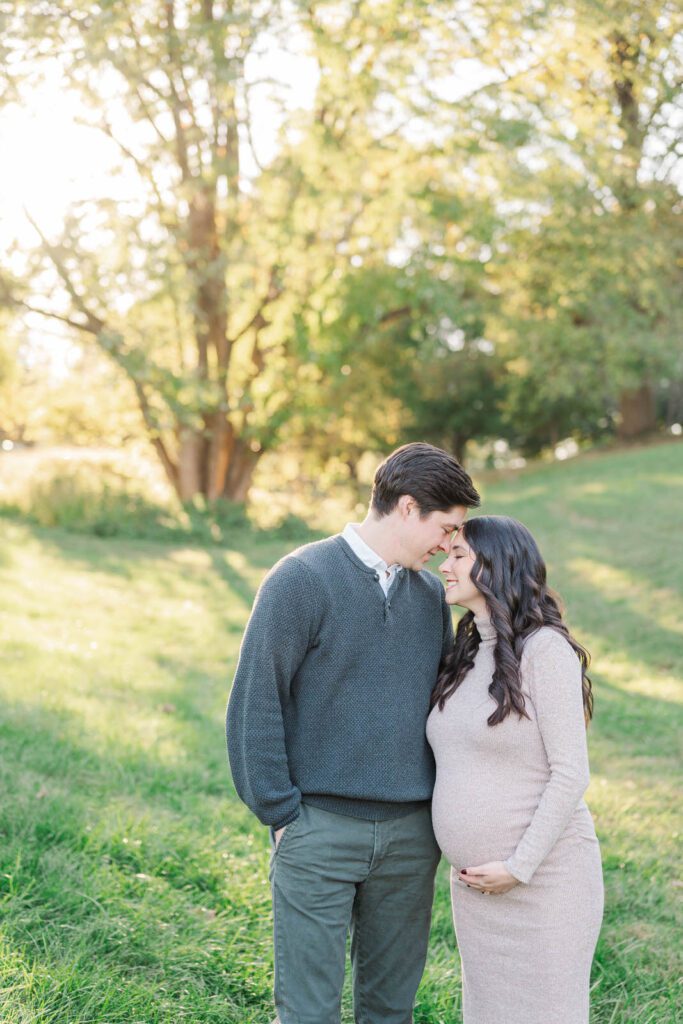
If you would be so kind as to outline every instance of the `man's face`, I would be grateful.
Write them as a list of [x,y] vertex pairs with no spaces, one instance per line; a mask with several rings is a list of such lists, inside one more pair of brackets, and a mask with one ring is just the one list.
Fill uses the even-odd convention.
[[400,499],[401,514],[402,550],[401,563],[407,568],[417,571],[421,570],[431,557],[440,552],[448,552],[450,548],[450,540],[453,533],[458,530],[466,518],[467,508],[463,506],[455,506],[445,511],[434,511],[421,518],[417,503],[409,496]]

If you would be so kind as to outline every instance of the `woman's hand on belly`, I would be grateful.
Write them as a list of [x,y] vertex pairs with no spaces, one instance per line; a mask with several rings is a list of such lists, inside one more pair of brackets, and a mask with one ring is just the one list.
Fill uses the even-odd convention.
[[477,890],[485,894],[504,894],[520,883],[505,867],[503,862],[495,861],[476,866],[469,867],[461,869],[458,874],[458,879],[463,882],[469,887]]

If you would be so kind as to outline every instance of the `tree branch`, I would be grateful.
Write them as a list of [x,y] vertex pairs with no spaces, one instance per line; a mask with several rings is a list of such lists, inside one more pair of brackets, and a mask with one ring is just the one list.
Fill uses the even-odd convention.
[[79,322],[65,315],[60,314],[34,306],[21,299],[10,298],[9,300],[13,306],[18,306],[29,312],[38,314],[47,318],[53,319],[66,324],[75,329],[91,335],[95,334],[90,326]]
[[[133,81],[135,94],[142,107],[146,117],[163,143],[168,146],[175,142],[176,156],[185,182],[191,178],[185,132],[179,112],[184,108],[175,88],[171,73],[166,74],[171,95],[154,85],[141,72],[143,61],[148,56],[140,44],[130,5],[126,4],[128,23],[138,59],[138,65],[134,68],[126,66],[124,74],[128,81]],[[139,89],[141,84],[160,99],[173,117],[175,129],[175,140],[167,140],[160,130]],[[110,54],[113,63],[117,68],[121,63],[120,54],[116,52]],[[185,107],[194,123],[194,114],[189,108],[189,96]]]
[[[68,272],[55,247],[47,239],[28,211],[24,208],[26,214],[30,222],[39,235],[48,254],[74,303],[86,320],[85,325],[62,315],[36,309],[31,310],[62,321],[77,329],[94,335],[99,344],[126,374],[134,388],[142,416],[149,433],[149,437],[157,452],[171,484],[177,487],[178,477],[178,469],[170,456],[159,431],[159,425],[141,382],[132,371],[121,347],[113,345],[110,340],[116,332],[108,331],[104,319],[90,312],[72,281]],[[21,302],[26,308],[30,308],[27,303]],[[105,342],[105,335],[109,336]]]
[[25,206],[23,208],[25,215],[40,237],[44,248],[56,269],[76,307],[86,319],[86,324],[91,333],[98,334],[104,329],[105,323],[99,316],[88,309],[83,298],[79,293],[72,281],[64,262],[59,256],[57,247],[50,243]]
[[255,329],[258,333],[266,323],[264,312],[267,306],[278,298],[282,293],[282,286],[278,284],[277,278],[279,270],[278,264],[273,264],[270,269],[268,287],[266,293],[260,302],[256,311],[248,323],[243,326],[230,340],[231,347],[240,340],[250,329]]
[[412,306],[406,305],[387,312],[379,318],[378,325],[384,327],[396,321],[404,318],[412,313]]
[[247,139],[254,162],[261,173],[264,173],[264,168],[257,155],[254,142],[252,128],[252,117],[250,99],[250,85],[244,89],[244,96],[247,116],[246,119],[246,127]]
[[112,128],[106,118],[103,124],[95,124],[80,118],[76,118],[74,123],[99,131],[104,134],[116,144],[124,156],[133,161],[141,177],[150,183],[156,197],[159,208],[166,211],[167,207],[163,200],[151,167],[134,154],[114,133]]
[[188,96],[184,102],[177,91],[173,75],[175,56],[174,36],[175,30],[173,0],[166,0],[165,4],[167,39],[167,50],[171,65],[170,70],[167,76],[172,96],[172,101],[170,105],[176,133],[176,145],[177,157],[184,181],[189,181],[193,176],[190,168],[189,153],[185,128],[182,123],[182,113],[186,112],[196,128],[196,122],[193,111],[191,110]]
[[170,482],[177,490],[179,482],[179,469],[177,464],[173,461],[159,432],[159,426],[156,417],[151,408],[143,386],[140,381],[128,374],[133,384],[142,416],[148,431],[148,436],[158,455]]

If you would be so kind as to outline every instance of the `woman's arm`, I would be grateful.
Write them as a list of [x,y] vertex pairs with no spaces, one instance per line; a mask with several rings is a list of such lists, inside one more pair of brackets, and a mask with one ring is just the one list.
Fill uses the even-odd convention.
[[528,688],[536,713],[536,718],[548,759],[550,777],[531,821],[512,856],[505,863],[505,868],[519,881],[527,883],[563,833],[588,785],[589,771],[582,689],[581,665],[573,649],[564,637],[556,631],[547,627],[527,641],[522,664],[522,677]]

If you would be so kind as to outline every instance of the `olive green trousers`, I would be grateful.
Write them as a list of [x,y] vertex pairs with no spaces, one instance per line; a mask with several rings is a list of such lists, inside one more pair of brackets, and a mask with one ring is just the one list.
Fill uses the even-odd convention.
[[356,1024],[411,1024],[414,1001],[426,960],[436,868],[441,855],[433,834],[429,807],[387,821],[370,821],[333,813],[302,803],[299,818],[287,826],[271,856],[270,874],[274,917],[275,1003],[280,1024],[339,1024],[346,957],[346,939],[350,929],[355,1018]]

